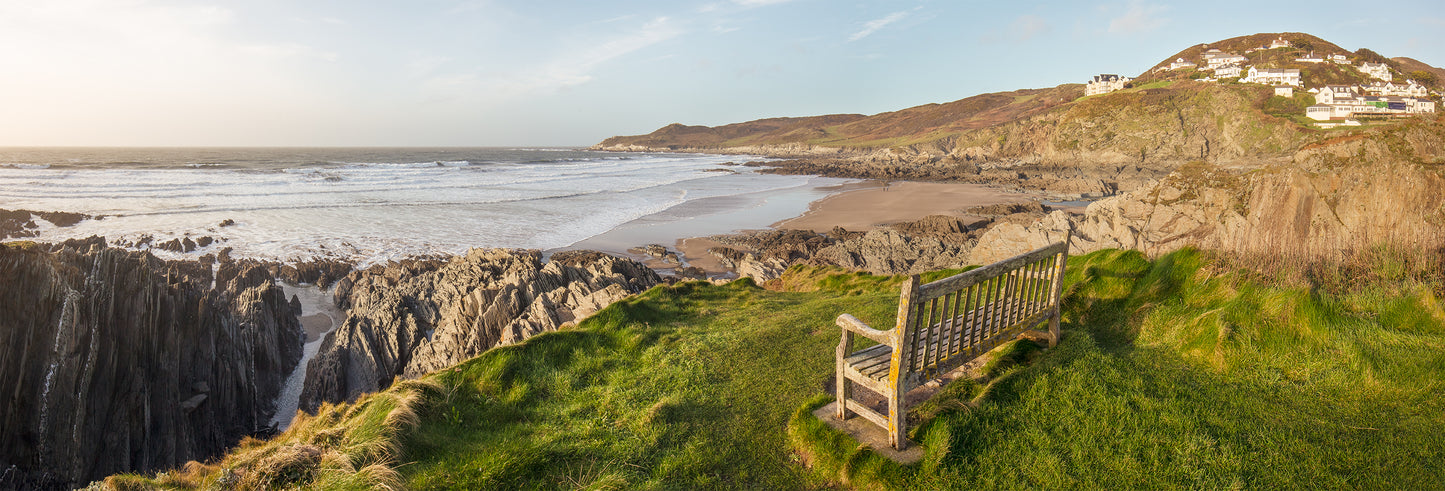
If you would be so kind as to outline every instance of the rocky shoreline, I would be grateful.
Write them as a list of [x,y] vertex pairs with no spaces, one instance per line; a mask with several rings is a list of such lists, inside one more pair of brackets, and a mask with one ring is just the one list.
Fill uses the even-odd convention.
[[265,267],[251,262],[161,261],[148,253],[108,247],[103,239],[96,237],[53,245],[14,243],[0,246],[0,272],[7,279],[0,292],[0,379],[8,393],[0,411],[5,425],[0,430],[0,489],[49,489],[74,487],[117,472],[158,470],[217,455],[245,436],[265,431],[284,375],[301,356],[302,335],[295,312]]
[[[17,242],[0,250],[0,266],[27,288],[0,290],[0,297],[19,318],[0,325],[0,345],[11,351],[0,365],[0,381],[17,381],[22,399],[6,408],[8,421],[22,421],[0,447],[0,468],[18,469],[4,483],[49,489],[112,472],[154,469],[223,449],[241,435],[262,431],[277,389],[300,353],[299,306],[273,291],[278,280],[327,287],[341,317],[307,366],[299,407],[310,410],[455,364],[486,350],[569,326],[611,303],[661,283],[703,278],[725,271],[765,284],[793,265],[829,266],[881,274],[906,274],[992,262],[1070,236],[1073,255],[1106,248],[1136,249],[1154,255],[1189,246],[1235,253],[1336,259],[1364,248],[1391,246],[1437,255],[1445,248],[1445,198],[1436,191],[1445,185],[1438,163],[1445,162],[1445,126],[1437,122],[1403,127],[1376,139],[1343,139],[1299,151],[1290,164],[1238,170],[1196,161],[1157,178],[1142,170],[1115,169],[1112,177],[1080,187],[1062,184],[1052,189],[1112,194],[1081,209],[1058,209],[1020,198],[850,228],[817,225],[855,211],[810,212],[816,223],[679,240],[677,244],[638,244],[627,259],[591,251],[478,250],[451,257],[418,258],[357,269],[350,263],[322,259],[288,264],[233,259],[223,252],[193,261],[161,261],[146,253],[107,247],[101,239],[52,246]],[[85,357],[114,350],[110,358],[164,372],[165,388],[150,388],[134,377],[97,380]],[[136,425],[137,414],[170,414],[173,422],[158,434],[111,436],[90,420],[92,411],[108,411],[107,425]],[[142,356],[98,342],[113,337],[160,336],[162,346]],[[74,427],[109,438],[100,450],[80,449],[85,434],[63,434],[50,423],[61,414],[81,422]],[[150,368],[141,360],[172,360],[178,347],[202,345],[208,358]],[[191,339],[177,323],[199,318],[200,331],[247,333]],[[132,461],[101,465],[95,452],[132,449]],[[108,391],[75,400],[97,381],[127,387],[123,395]],[[1015,172],[1016,183],[1088,182]],[[178,368],[192,365],[233,367],[196,376]],[[851,206],[878,207],[878,195],[857,194]],[[894,175],[881,165],[863,176]],[[792,169],[819,171],[815,159]],[[208,412],[224,399],[231,412]],[[103,333],[101,318],[121,320]],[[142,299],[136,306],[114,301],[118,298]],[[995,175],[963,169],[959,175]]]

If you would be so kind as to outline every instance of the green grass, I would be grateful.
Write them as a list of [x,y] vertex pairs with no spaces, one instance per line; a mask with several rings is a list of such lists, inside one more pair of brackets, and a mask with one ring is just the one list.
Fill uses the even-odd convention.
[[[809,411],[830,401],[822,386],[832,375],[836,314],[848,312],[879,328],[892,324],[899,279],[795,267],[769,291],[742,280],[722,287],[698,282],[659,288],[604,309],[577,329],[541,335],[518,345],[495,349],[466,363],[350,405],[330,406],[272,441],[248,443],[221,462],[153,479],[127,475],[125,482],[187,489],[210,486],[219,475],[256,475],[246,466],[298,445],[314,445],[322,453],[363,446],[351,468],[381,458],[412,489],[572,489],[808,489],[844,486],[887,489],[1062,488],[1433,488],[1445,481],[1445,397],[1445,314],[1436,285],[1381,280],[1332,295],[1223,268],[1209,254],[1185,250],[1152,261],[1135,252],[1102,251],[1069,259],[1062,342],[1046,351],[1023,341],[1000,347],[981,380],[959,380],[913,411],[910,438],[924,446],[924,460],[915,466],[897,466],[816,420]],[[285,483],[315,488],[352,487],[340,471],[315,472]],[[414,408],[415,422],[389,415],[400,407]]]

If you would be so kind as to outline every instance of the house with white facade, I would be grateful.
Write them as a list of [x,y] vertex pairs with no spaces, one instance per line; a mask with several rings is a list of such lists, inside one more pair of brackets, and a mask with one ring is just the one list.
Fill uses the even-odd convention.
[[1291,43],[1279,36],[1276,40],[1272,41],[1268,48],[1271,49],[1287,47],[1291,47]]
[[1346,55],[1340,54],[1332,54],[1327,57],[1329,61],[1338,64],[1351,64]]
[[1306,117],[1320,121],[1326,121],[1332,119],[1333,115],[1333,108],[1328,105],[1319,104],[1306,107]]
[[1250,67],[1245,77],[1240,79],[1240,82],[1251,83],[1258,83],[1270,85],[1281,85],[1302,86],[1302,81],[1299,69],[1275,69]]
[[1430,90],[1413,80],[1407,80],[1407,82],[1402,84],[1395,84],[1391,82],[1377,82],[1367,85],[1362,88],[1366,94],[1376,96],[1389,96],[1423,98],[1428,97]]
[[1365,95],[1365,90],[1357,86],[1330,85],[1310,90],[1314,92],[1317,104],[1306,109],[1306,116],[1318,120],[1346,118],[1359,115],[1384,116],[1406,116],[1418,114],[1429,114],[1435,112],[1435,102],[1426,99],[1414,97],[1381,95]]
[[1309,63],[1323,63],[1325,59],[1311,52],[1305,56],[1300,58],[1296,58],[1294,61],[1298,62]]
[[1315,97],[1317,104],[1327,105],[1352,103],[1361,95],[1357,87],[1341,85],[1328,85],[1318,89],[1315,93]]
[[1160,68],[1164,70],[1192,69],[1197,67],[1197,64],[1187,61],[1183,58],[1178,58],[1169,65]]
[[1231,53],[1227,53],[1217,49],[1210,49],[1202,55],[1203,64],[1209,69],[1212,69],[1233,64],[1241,64],[1247,61],[1247,57]]
[[1214,76],[1221,79],[1228,78],[1238,78],[1243,74],[1243,69],[1238,65],[1231,64],[1214,68]]
[[1387,64],[1381,63],[1375,63],[1365,62],[1360,65],[1359,70],[1363,73],[1377,79],[1388,81],[1392,81],[1392,75]]
[[1280,87],[1274,87],[1274,95],[1282,97],[1291,98],[1293,97],[1293,87],[1287,86]]
[[1086,84],[1085,96],[1097,95],[1119,90],[1123,89],[1124,87],[1133,78],[1124,77],[1114,74],[1101,74],[1095,76]]

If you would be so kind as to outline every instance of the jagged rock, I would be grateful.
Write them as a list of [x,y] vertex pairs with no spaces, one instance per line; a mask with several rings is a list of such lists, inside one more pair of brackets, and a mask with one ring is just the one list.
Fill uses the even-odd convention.
[[11,238],[25,238],[39,236],[38,225],[33,221],[37,217],[47,221],[58,227],[70,227],[86,219],[93,218],[89,215],[66,212],[54,212],[0,209],[0,239]]
[[218,226],[223,228],[235,225],[235,221],[232,219],[227,218],[229,219],[224,219],[223,221],[219,222]]
[[631,249],[630,252],[648,255],[658,259],[664,264],[680,264],[681,261],[677,253],[668,250],[665,246],[658,244],[650,244],[642,247]]
[[0,247],[0,356],[0,422],[0,464],[16,466],[0,480],[0,488],[69,488],[122,471],[149,472],[195,460],[208,460],[268,423],[282,383],[301,356],[303,335],[295,313],[264,269],[250,268],[211,288],[211,268],[193,261],[164,262],[147,253],[107,247],[103,238],[70,240],[52,247]]
[[1048,245],[1063,239],[1073,229],[1069,216],[1061,211],[1055,211],[1027,225],[1009,222],[997,224],[982,235],[969,255],[968,263],[983,265],[1001,260]]
[[311,411],[323,401],[350,400],[363,393],[386,387],[396,376],[415,377],[458,363],[495,346],[508,344],[576,322],[615,301],[661,282],[655,272],[640,263],[591,251],[558,252],[545,264],[539,251],[475,250],[448,260],[423,260],[386,264],[351,273],[336,283],[335,296],[338,306],[349,310],[346,318],[337,329],[327,335],[316,357],[311,360],[301,399],[301,407]]
[[674,273],[676,277],[689,280],[702,279],[706,279],[707,277],[706,271],[701,268],[688,266],[690,267],[685,267],[677,268]]
[[180,239],[172,239],[172,240],[159,243],[155,245],[155,248],[173,252],[184,252],[184,247]]
[[1008,203],[989,205],[969,208],[964,212],[973,215],[993,217],[1022,213],[1043,213],[1046,211],[1040,202],[1028,202],[1026,203]]
[[343,277],[354,268],[354,264],[348,261],[333,259],[316,258],[307,261],[290,264],[274,264],[269,267],[273,274],[284,281],[294,284],[314,284],[324,289],[329,288],[331,284]]
[[877,274],[910,274],[948,268],[960,267],[968,264],[965,260],[972,240],[960,233],[952,234],[957,242],[949,243],[934,237],[924,235],[912,236],[892,229],[880,228],[869,231],[861,237],[839,242],[818,251],[812,259],[812,263],[834,265],[850,269],[867,271]]

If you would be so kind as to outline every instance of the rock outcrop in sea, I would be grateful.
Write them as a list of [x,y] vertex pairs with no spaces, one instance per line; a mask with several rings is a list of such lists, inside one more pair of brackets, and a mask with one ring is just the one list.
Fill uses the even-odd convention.
[[618,300],[660,283],[657,273],[638,262],[589,251],[558,252],[545,263],[539,251],[475,249],[447,260],[408,260],[352,272],[334,285],[337,305],[348,312],[345,321],[325,338],[318,354],[310,361],[299,406],[311,412],[323,402],[351,400],[359,395],[387,387],[397,377],[415,377],[461,362],[493,347],[519,342],[529,337],[573,323]]
[[238,261],[214,265],[195,261],[163,261],[147,253],[108,247],[99,237],[51,246],[32,244],[0,245],[0,347],[0,471],[0,489],[50,489],[74,487],[119,472],[156,470],[217,456],[245,436],[264,430],[283,380],[301,357],[303,337],[296,313],[264,266]]

